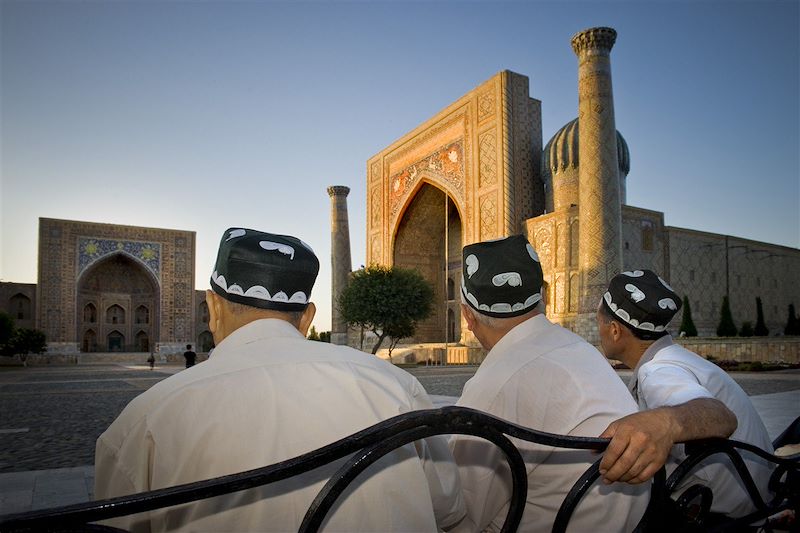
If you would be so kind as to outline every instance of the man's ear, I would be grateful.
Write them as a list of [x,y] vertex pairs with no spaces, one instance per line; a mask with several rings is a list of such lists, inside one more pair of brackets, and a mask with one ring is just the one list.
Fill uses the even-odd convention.
[[309,303],[302,316],[299,324],[298,329],[305,338],[311,325],[316,312],[316,308],[314,302]]
[[221,309],[221,304],[219,296],[211,290],[207,289],[205,297],[209,313],[209,321],[208,325],[210,331],[214,337],[216,344],[217,342],[215,332],[221,331],[220,324],[220,320],[222,312]]
[[462,303],[461,306],[461,311],[467,323],[468,330],[474,333],[475,332],[475,328],[477,321],[471,309],[467,305]]
[[610,331],[612,339],[617,342],[622,338],[624,326],[615,320],[610,320]]

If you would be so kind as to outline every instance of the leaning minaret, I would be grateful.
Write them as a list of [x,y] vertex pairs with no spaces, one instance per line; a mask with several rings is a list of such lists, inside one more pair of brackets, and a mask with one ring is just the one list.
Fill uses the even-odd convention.
[[616,31],[610,28],[598,27],[582,31],[573,36],[571,43],[579,61],[578,84],[579,106],[579,193],[578,202],[579,224],[579,241],[580,299],[576,326],[577,332],[592,342],[598,340],[594,316],[598,304],[611,278],[622,270],[620,181],[619,180],[614,109],[611,75],[610,52],[616,40]]
[[326,189],[331,199],[331,255],[332,277],[332,313],[331,344],[347,345],[347,326],[340,314],[337,303],[340,294],[346,285],[351,271],[351,261],[347,204],[346,198],[351,190],[345,186],[331,186]]

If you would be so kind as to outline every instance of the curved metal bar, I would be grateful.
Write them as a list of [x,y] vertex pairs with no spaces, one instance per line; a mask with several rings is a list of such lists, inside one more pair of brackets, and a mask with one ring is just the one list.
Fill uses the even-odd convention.
[[557,513],[552,530],[553,533],[561,533],[565,532],[568,523],[577,505],[582,498],[599,476],[599,465],[602,458],[591,465],[581,476],[572,487],[563,501]]
[[660,531],[665,530],[663,522],[669,495],[666,491],[665,484],[666,474],[665,467],[662,466],[654,476],[651,485],[651,490],[650,499],[644,514],[637,525],[634,529],[634,533],[641,533],[647,531]]
[[[309,508],[299,529],[301,533],[316,533],[335,502],[353,480],[363,471],[386,454],[401,446],[420,439],[439,434],[438,429],[421,427],[410,430],[395,436],[389,440],[377,443],[355,455],[332,476],[321,490]],[[465,432],[453,431],[453,433],[473,435],[486,439],[499,447],[506,457],[512,476],[512,493],[509,508],[501,532],[508,533],[516,531],[524,511],[527,493],[527,474],[525,464],[520,453],[510,440],[501,433],[491,429],[478,435],[476,431]]]
[[5,516],[0,522],[3,531],[41,528],[46,524],[58,524],[65,527],[148,511],[218,496],[275,482],[305,473],[323,465],[350,455],[365,447],[388,438],[393,434],[421,425],[430,425],[440,428],[439,433],[462,432],[479,436],[485,427],[528,441],[550,446],[602,450],[607,446],[608,439],[562,436],[526,428],[470,408],[451,406],[442,408],[405,413],[379,423],[318,449],[275,464],[243,472],[152,491],[102,500]]

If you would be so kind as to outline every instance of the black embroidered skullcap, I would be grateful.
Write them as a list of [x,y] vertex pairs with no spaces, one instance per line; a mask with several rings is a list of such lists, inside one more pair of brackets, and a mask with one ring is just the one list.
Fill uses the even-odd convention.
[[229,301],[259,308],[288,312],[304,310],[308,305],[312,288],[319,270],[319,261],[311,248],[296,237],[271,234],[250,229],[230,228],[222,236],[214,271],[211,276],[211,287],[218,294]]
[[480,313],[492,317],[505,318],[518,316],[530,311],[542,298],[543,275],[538,256],[526,238],[519,234],[502,239],[471,244],[463,248],[462,295],[467,304]]
[[621,273],[612,279],[602,301],[611,315],[635,330],[658,333],[665,331],[668,324],[681,307],[681,300],[671,287],[655,273],[649,270],[635,270]]

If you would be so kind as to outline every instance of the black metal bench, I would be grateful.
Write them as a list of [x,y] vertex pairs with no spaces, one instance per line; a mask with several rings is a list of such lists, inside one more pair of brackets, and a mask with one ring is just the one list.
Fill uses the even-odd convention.
[[[40,531],[121,531],[92,522],[163,508],[256,487],[296,476],[345,457],[350,457],[327,482],[310,506],[300,527],[303,532],[317,531],[336,500],[357,476],[386,453],[415,440],[440,434],[465,434],[483,438],[500,447],[510,465],[513,484],[511,501],[502,532],[516,531],[523,513],[527,491],[527,475],[522,457],[508,437],[561,448],[604,450],[608,443],[607,439],[563,436],[528,429],[475,410],[461,407],[446,407],[399,415],[319,449],[280,463],[236,474],[133,495],[0,517],[0,532]],[[777,457],[751,445],[726,439],[710,439],[687,444],[687,458],[667,479],[663,467],[653,480],[649,506],[635,531],[734,531],[786,509],[793,509],[796,514],[800,506],[800,455],[784,458]],[[756,509],[753,513],[737,519],[725,518],[711,526],[707,522],[713,494],[708,487],[694,485],[675,501],[669,495],[701,460],[717,452],[728,455],[745,484]],[[599,476],[599,458],[575,483],[560,507],[553,526],[553,532],[564,532],[578,503]],[[777,465],[769,483],[774,496],[770,501],[763,501],[738,451],[747,450]],[[800,440],[800,417],[776,441],[776,446]]]

